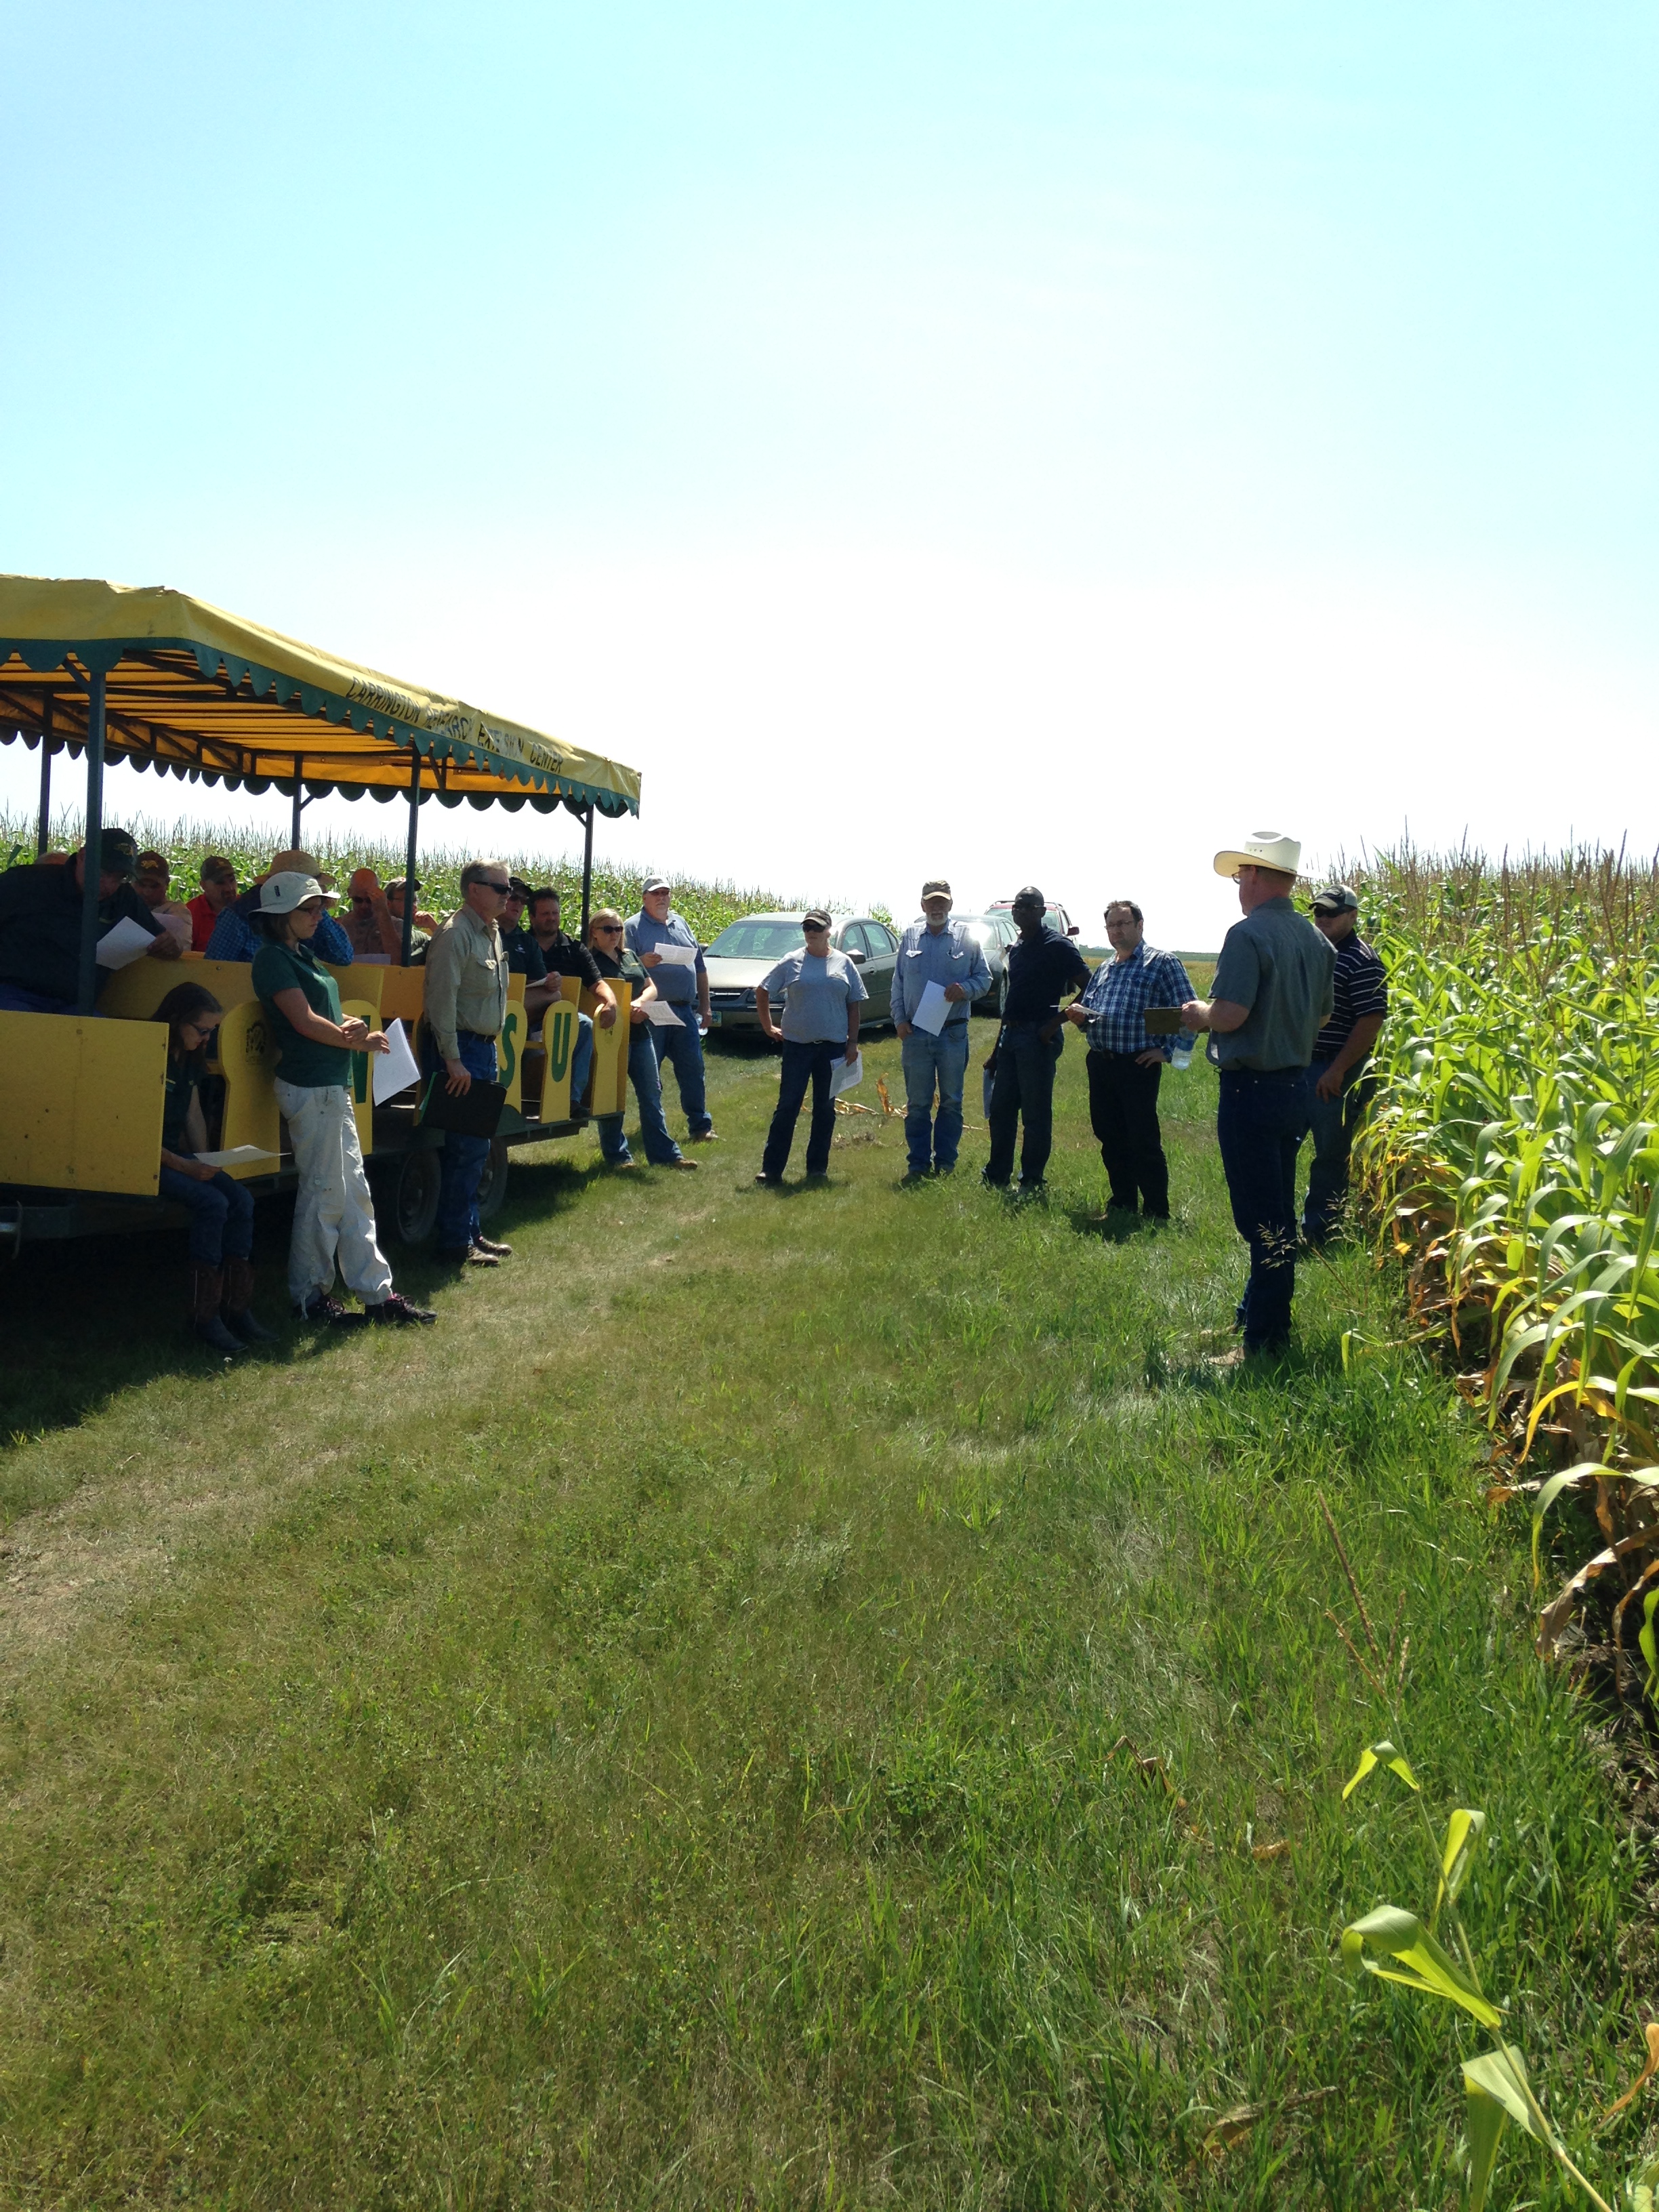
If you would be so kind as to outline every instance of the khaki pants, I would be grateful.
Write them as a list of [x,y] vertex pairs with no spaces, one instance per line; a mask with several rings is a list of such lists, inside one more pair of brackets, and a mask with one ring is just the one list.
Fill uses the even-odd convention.
[[345,1086],[302,1087],[276,1079],[274,1087],[299,1175],[289,1263],[289,1287],[296,1309],[313,1295],[334,1292],[337,1262],[346,1285],[367,1304],[381,1303],[392,1288],[392,1274],[378,1246],[372,1199],[364,1169],[349,1097]]

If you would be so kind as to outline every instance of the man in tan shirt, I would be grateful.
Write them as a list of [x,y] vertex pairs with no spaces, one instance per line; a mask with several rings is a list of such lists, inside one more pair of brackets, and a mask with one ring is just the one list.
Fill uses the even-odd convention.
[[[505,1018],[509,969],[498,923],[511,887],[507,869],[498,859],[471,860],[461,873],[462,904],[434,934],[426,957],[425,1017],[445,1068],[449,1094],[463,1097],[476,1079],[494,1083],[497,1075],[496,1043]],[[437,1257],[452,1264],[494,1267],[510,1254],[510,1247],[482,1237],[478,1216],[477,1194],[491,1140],[448,1131],[444,1138],[436,1231]]]

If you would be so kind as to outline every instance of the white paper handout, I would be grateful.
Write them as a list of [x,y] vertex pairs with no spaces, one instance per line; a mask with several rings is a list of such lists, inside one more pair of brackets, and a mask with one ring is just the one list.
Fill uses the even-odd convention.
[[671,966],[695,969],[697,955],[696,947],[670,944],[665,944],[654,948],[661,962]]
[[95,951],[95,964],[107,970],[118,970],[147,953],[155,939],[150,933],[131,916],[124,916],[113,925],[98,942]]
[[279,1159],[281,1155],[254,1146],[240,1146],[226,1150],[196,1153],[193,1157],[201,1164],[221,1169],[247,1164],[258,1161]]
[[862,1059],[860,1051],[849,1064],[844,1059],[837,1063],[832,1072],[830,1085],[831,1099],[861,1083],[863,1073]]
[[386,1054],[372,1055],[374,1103],[377,1105],[394,1097],[419,1080],[419,1067],[402,1019],[394,1019],[385,1031],[390,1049]]
[[910,1018],[912,1026],[935,1035],[940,1034],[949,1017],[952,1002],[946,999],[944,986],[934,981],[929,981],[925,986],[920,1002]]
[[644,1011],[647,1022],[661,1026],[684,1026],[684,1022],[670,1005],[659,998],[647,1002]]

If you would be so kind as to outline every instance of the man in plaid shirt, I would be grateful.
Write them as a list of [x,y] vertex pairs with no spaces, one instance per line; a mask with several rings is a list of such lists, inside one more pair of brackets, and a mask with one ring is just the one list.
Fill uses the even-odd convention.
[[1091,1118],[1109,1181],[1109,1212],[1132,1217],[1139,1206],[1148,1219],[1169,1218],[1168,1174],[1157,1109],[1162,1071],[1177,1038],[1149,1038],[1143,1018],[1148,1006],[1177,1009],[1192,997],[1192,987],[1178,958],[1145,944],[1143,912],[1133,902],[1120,899],[1105,909],[1107,933],[1116,957],[1100,964],[1079,999],[1067,1011],[1069,1018],[1087,1031]]

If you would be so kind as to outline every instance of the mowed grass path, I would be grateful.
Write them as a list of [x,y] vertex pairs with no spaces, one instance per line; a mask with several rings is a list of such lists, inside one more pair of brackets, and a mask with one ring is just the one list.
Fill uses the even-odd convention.
[[[1268,1377],[1215,1375],[1241,1269],[1214,1155],[1206,1071],[1165,1084],[1179,1221],[1110,1243],[1090,1225],[1104,1197],[1075,1041],[1066,1053],[1050,1202],[1021,1210],[981,1191],[977,1131],[956,1180],[903,1189],[898,1127],[849,1121],[826,1189],[753,1188],[776,1062],[730,1048],[712,1056],[720,1144],[696,1176],[604,1177],[586,1146],[518,1155],[506,1218],[517,1260],[442,1292],[436,1330],[293,1341],[226,1370],[181,1342],[182,1249],[141,1243],[45,1254],[6,1278],[3,1775],[0,1980],[0,2203],[33,2206],[1437,2206],[1457,2198],[1451,2015],[1338,1969],[1340,1925],[1382,1901],[1431,1902],[1410,1816],[1389,1784],[1342,1808],[1339,1787],[1379,1723],[1325,1614],[1350,1611],[1315,1504],[1328,1496],[1382,1617],[1404,1606],[1412,1756],[1438,1799],[1486,1808],[1492,1850],[1467,1894],[1495,1986],[1525,2001],[1528,2055],[1576,2141],[1630,2069],[1637,1981],[1652,1979],[1641,1860],[1622,1829],[1582,1704],[1529,1656],[1524,1530],[1482,1506],[1479,1433],[1419,1354],[1398,1347],[1383,1289],[1360,1256],[1304,1273],[1299,1354]],[[1269,2110],[1224,2157],[1200,2149],[1219,2112],[1250,2102]],[[1562,2202],[1522,2152],[1531,2201]],[[280,1281],[280,1218],[261,1267]]]

